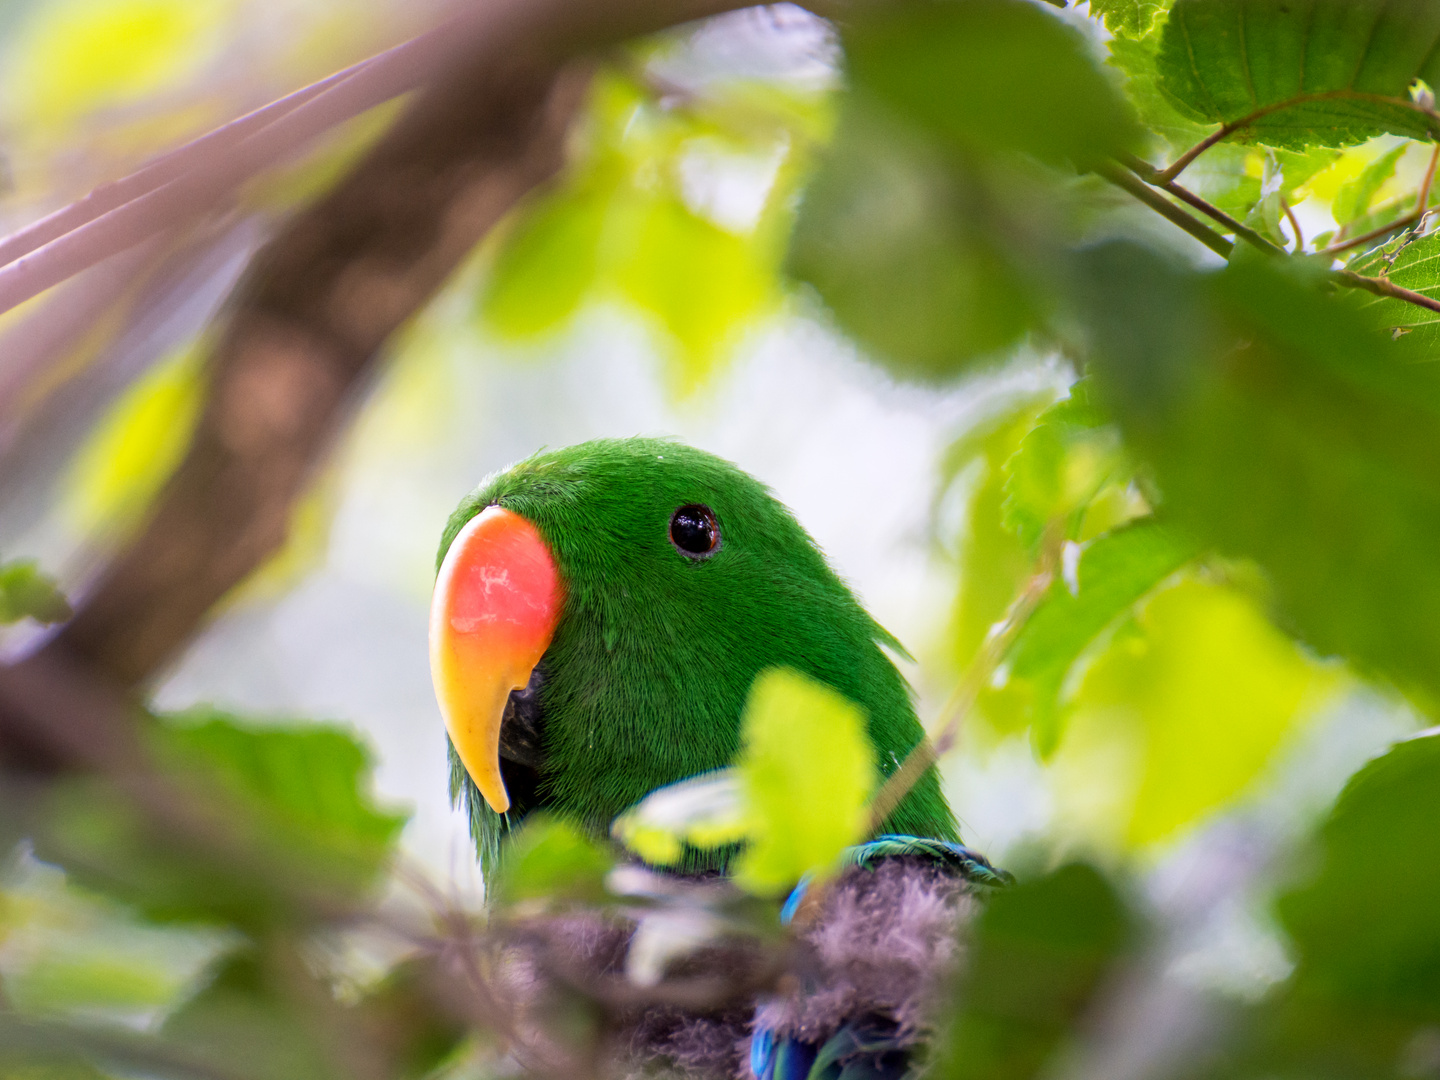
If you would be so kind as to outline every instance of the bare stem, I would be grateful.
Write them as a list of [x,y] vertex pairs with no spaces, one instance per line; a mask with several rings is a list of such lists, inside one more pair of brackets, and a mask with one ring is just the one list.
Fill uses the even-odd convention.
[[871,803],[869,835],[875,835],[924,773],[955,745],[964,721],[984,687],[989,681],[1049,589],[1054,579],[1064,541],[1063,531],[1053,522],[1045,534],[1037,568],[1010,606],[1003,619],[992,627],[980,650],[940,711],[941,728],[935,739],[923,738],[880,788]]
[[1131,175],[1106,162],[1096,166],[1096,173],[1146,204],[1223,258],[1228,258],[1233,250],[1233,244],[1202,222],[1172,203],[1157,192]]
[[1394,284],[1387,279],[1375,277],[1367,277],[1346,269],[1334,271],[1333,281],[1343,286],[1361,289],[1383,297],[1401,300],[1435,312],[1440,312],[1440,301]]
[[1293,231],[1294,237],[1294,249],[1296,253],[1303,252],[1305,242],[1303,232],[1290,204],[1282,196],[1280,204]]

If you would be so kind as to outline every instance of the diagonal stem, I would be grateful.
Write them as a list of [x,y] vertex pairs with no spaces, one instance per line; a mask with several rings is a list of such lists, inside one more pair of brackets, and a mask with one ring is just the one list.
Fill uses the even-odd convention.
[[1107,163],[1095,166],[1097,174],[1133,196],[1166,218],[1223,258],[1229,258],[1234,245],[1212,229],[1131,175]]

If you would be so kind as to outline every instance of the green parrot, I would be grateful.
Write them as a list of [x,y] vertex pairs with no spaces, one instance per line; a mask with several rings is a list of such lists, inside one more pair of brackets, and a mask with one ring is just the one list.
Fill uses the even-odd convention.
[[[885,650],[905,651],[861,606],[793,515],[759,482],[725,460],[673,441],[635,438],[595,441],[536,455],[486,480],[453,512],[441,540],[430,628],[431,672],[450,739],[453,796],[467,808],[483,867],[491,866],[505,832],[527,814],[544,809],[603,839],[617,816],[659,788],[729,765],[740,750],[741,717],[752,683],[762,671],[783,665],[828,685],[864,709],[878,773],[892,774],[924,735],[907,687]],[[747,1069],[761,1080],[904,1076],[928,997],[942,985],[956,926],[976,887],[1003,884],[1007,877],[960,844],[957,825],[932,766],[895,809],[876,838],[851,852],[852,871],[828,892],[832,926],[812,925],[811,993],[765,1002],[734,1031],[715,1018],[687,1017],[663,1029],[667,1060],[724,1076],[741,1070],[727,1055],[748,1044]],[[734,849],[689,850],[681,874],[724,873]],[[782,916],[793,914],[804,886],[800,884]],[[830,1016],[827,1003],[844,1001],[847,1009]]]
[[[477,841],[487,862],[504,830],[535,809],[546,809],[602,837],[618,815],[657,788],[731,764],[739,749],[741,713],[754,678],[769,667],[788,666],[836,689],[865,710],[877,768],[892,773],[924,735],[906,685],[884,648],[906,655],[899,643],[864,610],[793,515],[761,483],[720,458],[673,441],[637,438],[593,441],[533,457],[487,479],[451,516],[441,542],[431,645],[437,690],[450,733],[456,783],[470,808]],[[492,581],[503,575],[518,585],[514,561],[553,570],[503,599],[534,620],[526,656],[509,656],[523,628],[510,618],[503,640],[493,637],[495,622],[481,622],[483,641],[458,630],[454,604],[467,601],[458,583],[488,576],[490,590],[472,601],[491,613],[500,595]],[[958,842],[956,822],[931,768],[886,821],[884,831]],[[732,851],[692,852],[686,871],[723,871]],[[507,532],[528,534],[496,556],[495,537]]]

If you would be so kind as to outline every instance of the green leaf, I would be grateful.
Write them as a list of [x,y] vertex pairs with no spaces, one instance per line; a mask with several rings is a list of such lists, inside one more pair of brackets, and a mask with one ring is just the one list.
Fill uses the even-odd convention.
[[527,819],[523,828],[511,838],[502,852],[494,899],[502,905],[530,901],[598,903],[606,897],[604,881],[615,860],[571,822],[538,813]]
[[13,623],[28,617],[42,624],[51,624],[67,620],[73,612],[54,578],[40,571],[37,559],[19,559],[0,564],[0,623]]
[[[1440,235],[1434,234],[1418,237],[1408,234],[1391,241],[1351,262],[1348,268],[1364,276],[1384,277],[1394,284],[1434,299],[1440,298]],[[1428,359],[1440,358],[1440,314],[1405,301],[1379,296],[1355,289],[1346,299],[1373,325],[1390,330],[1395,337],[1403,337],[1410,347]]]
[[774,267],[753,239],[724,229],[692,212],[679,198],[661,197],[630,204],[619,227],[632,241],[631,253],[615,270],[618,286],[631,301],[656,318],[686,360],[678,386],[682,393],[693,389],[708,379],[724,350],[734,346],[742,329],[766,311],[776,300]]
[[738,775],[733,769],[720,769],[659,789],[615,819],[611,829],[613,836],[627,848],[651,865],[672,866],[683,861],[687,847],[706,850],[738,844],[747,839],[749,831]]
[[1374,198],[1379,191],[1394,175],[1397,163],[1408,149],[1408,145],[1402,143],[1373,161],[1353,180],[1341,185],[1332,202],[1332,216],[1338,225],[1349,225],[1368,211]]
[[578,189],[565,189],[544,198],[524,215],[505,238],[480,298],[481,315],[500,333],[517,338],[555,330],[575,313],[595,284],[608,205],[606,194],[598,178]]
[[1024,0],[905,0],[856,10],[845,27],[843,39],[851,82],[904,117],[968,152],[1020,151],[1050,162],[1069,161],[1083,164],[1133,145],[1141,134],[1128,105],[1093,59],[1084,36],[1057,16]]
[[789,250],[787,271],[814,287],[844,329],[899,377],[932,381],[955,375],[977,358],[992,356],[1016,342],[1036,318],[1029,291],[1001,248],[983,190],[950,167],[942,154],[901,120],[867,102],[852,97],[820,169],[805,192]]
[[1050,757],[1060,740],[1060,697],[1067,678],[1085,651],[1108,629],[1140,600],[1197,554],[1194,545],[1148,518],[1094,540],[1084,550],[1076,567],[1074,593],[1066,581],[1057,581],[1022,629],[1007,657],[1008,679],[1028,682],[1032,689],[1032,738],[1040,756]]
[[376,807],[368,792],[370,758],[367,750],[347,731],[315,724],[252,727],[226,714],[200,708],[158,723],[149,730],[154,756],[179,798],[191,801],[194,832],[187,836],[160,836],[127,798],[97,781],[77,781],[58,787],[38,847],[42,857],[61,863],[82,883],[135,904],[153,918],[219,921],[254,928],[304,915],[293,905],[324,896],[330,905],[351,902],[373,887],[389,861],[405,817]]
[[1113,887],[1093,867],[1071,863],[1039,879],[993,893],[973,928],[965,977],[958,994],[959,1010],[943,1042],[938,1060],[928,1074],[940,1080],[1008,1080],[1045,1075],[1045,1066],[1059,1050],[1125,952],[1134,933],[1131,917]]
[[790,889],[804,874],[832,872],[841,853],[861,837],[868,822],[867,803],[877,779],[864,711],[833,690],[790,669],[778,668],[763,672],[753,683],[742,720],[742,750],[737,766],[747,810],[751,843],[739,857],[735,878],[742,887],[760,895],[778,895]]
[[1048,409],[1021,442],[1017,451],[1005,464],[1003,520],[1032,551],[1037,551],[1051,521],[1063,524],[1065,539],[1078,539],[1086,512],[1107,483],[1128,483],[1131,472],[1120,445],[1119,434],[1092,402],[1087,380],[1073,385],[1070,396]]
[[306,971],[278,970],[257,947],[237,951],[220,965],[206,987],[166,1021],[162,1031],[169,1041],[219,1069],[243,1061],[246,1076],[259,1080],[339,1080],[348,1072],[323,1035],[324,1008],[338,1008],[332,1001],[305,999],[305,992],[329,996],[328,988],[321,988]]
[[[941,467],[943,480],[933,513],[936,517],[953,514],[962,520],[955,556],[960,572],[960,586],[951,620],[950,651],[957,669],[962,670],[971,662],[991,628],[1002,616],[1033,569],[1033,557],[1012,531],[1002,525],[1005,480],[1004,463],[1009,460],[1046,405],[1054,399],[1052,394],[1022,396],[997,415],[981,423],[947,449]],[[948,505],[963,500],[958,513]]]
[[[1312,879],[1280,899],[1277,909],[1299,955],[1299,976],[1311,989],[1357,1004],[1440,1017],[1440,873],[1440,833],[1434,826],[1440,818],[1440,737],[1429,735],[1404,741],[1360,770],[1347,785],[1319,834],[1320,860]],[[1362,887],[1361,882],[1374,882],[1378,887]]]
[[1081,288],[1091,299],[1093,371],[1112,415],[1153,469],[1168,520],[1227,555],[1251,557],[1265,569],[1284,621],[1323,654],[1337,654],[1387,677],[1432,705],[1440,693],[1440,566],[1430,553],[1440,526],[1440,368],[1415,362],[1415,352],[1368,329],[1355,314],[1310,283],[1259,261],[1233,264],[1224,272],[1202,275],[1180,270],[1138,250],[1117,245],[1087,253]]
[[1107,29],[1113,34],[1131,38],[1143,37],[1153,29],[1156,21],[1169,7],[1167,0],[1090,0],[1090,12],[1093,17],[1100,18]]
[[1379,0],[1294,0],[1284,4],[1268,0],[1176,0],[1162,31],[1158,65],[1163,87],[1181,109],[1193,118],[1234,128],[1237,139],[1293,148],[1351,145],[1385,132],[1426,140],[1440,133],[1436,116],[1411,99],[1410,87],[1418,78],[1434,85],[1440,74],[1440,57],[1431,46],[1440,32],[1440,10],[1429,4],[1394,4]]
[[1245,794],[1303,723],[1316,716],[1339,682],[1336,674],[1307,655],[1266,619],[1252,599],[1234,589],[1187,575],[1145,600],[1132,623],[1121,625],[1089,665],[1069,707],[1064,738],[1053,760],[1052,774],[1068,830],[1110,847],[1134,848],[1168,840]]

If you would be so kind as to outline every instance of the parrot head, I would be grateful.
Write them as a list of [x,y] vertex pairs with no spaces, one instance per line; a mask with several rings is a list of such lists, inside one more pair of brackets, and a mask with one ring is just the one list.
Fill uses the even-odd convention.
[[[730,764],[739,749],[742,711],[754,677],[770,667],[788,666],[826,684],[865,708],[878,770],[887,776],[923,736],[906,684],[880,645],[904,651],[862,608],[791,513],[759,482],[717,457],[672,441],[636,439],[594,441],[535,456],[487,479],[452,515],[442,539],[430,624],[431,671],[452,747],[452,792],[467,803],[482,859],[492,854],[506,827],[541,807],[600,835],[618,814],[657,788]],[[932,769],[886,822],[887,831],[956,840],[956,826]],[[722,869],[726,854],[696,853],[687,869]]]

